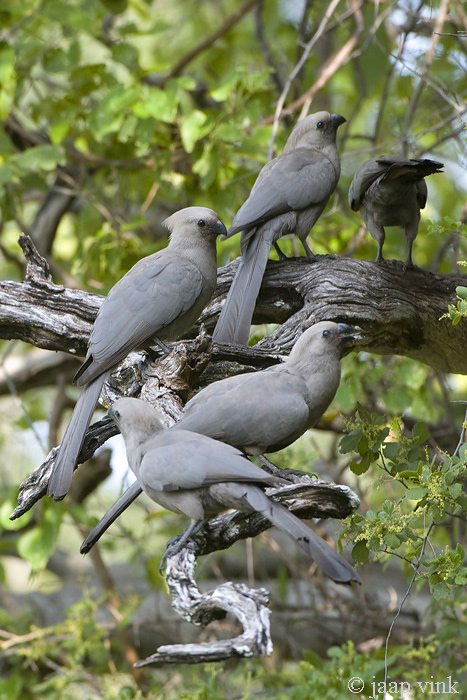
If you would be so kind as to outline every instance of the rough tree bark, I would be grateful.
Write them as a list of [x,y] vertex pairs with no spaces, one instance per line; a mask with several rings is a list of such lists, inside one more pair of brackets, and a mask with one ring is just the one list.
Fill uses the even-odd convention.
[[[123,394],[142,397],[161,408],[169,423],[175,421],[194,382],[205,383],[234,372],[250,371],[274,364],[287,353],[303,329],[320,320],[347,321],[360,326],[365,334],[357,348],[376,353],[406,355],[445,371],[467,374],[467,324],[462,322],[455,327],[446,319],[440,320],[450,303],[456,303],[455,287],[467,284],[467,274],[437,275],[419,270],[405,272],[397,263],[376,264],[324,255],[313,262],[302,258],[269,263],[256,309],[255,322],[275,322],[283,325],[253,348],[213,346],[203,329],[196,339],[174,344],[170,355],[156,362],[147,353],[131,353],[114,374],[101,398],[106,406]],[[222,516],[193,538],[190,554],[169,563],[167,574],[174,607],[185,617],[200,625],[229,611],[237,615],[245,630],[241,636],[212,647],[179,645],[172,649],[161,649],[140,664],[185,660],[193,663],[239,655],[266,653],[270,650],[269,625],[266,592],[231,586],[201,596],[194,580],[194,563],[197,556],[229,546],[238,539],[256,535],[269,526],[261,517],[236,513]],[[0,338],[22,340],[38,347],[84,356],[91,327],[102,299],[98,295],[67,289],[54,284],[46,263],[38,254],[29,238],[22,235],[20,242],[28,262],[25,283],[0,282]],[[313,480],[306,476],[301,479],[288,475],[291,481],[300,482],[274,492],[274,496],[304,517],[345,517],[358,507],[358,499],[349,489]],[[55,454],[53,449],[45,462],[22,484],[17,507],[11,517],[19,517],[44,495]],[[213,300],[200,319],[212,329],[239,261],[235,261],[219,271],[218,288]],[[79,461],[87,460],[99,445],[116,432],[115,426],[106,418],[90,427]],[[238,612],[247,603],[252,615],[243,615]]]

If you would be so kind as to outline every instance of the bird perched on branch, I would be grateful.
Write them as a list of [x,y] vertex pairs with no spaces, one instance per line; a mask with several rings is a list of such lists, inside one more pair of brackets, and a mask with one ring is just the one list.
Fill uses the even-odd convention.
[[119,428],[125,441],[128,463],[145,493],[158,504],[176,513],[187,515],[192,523],[175,546],[178,552],[201,521],[232,508],[242,511],[260,513],[274,525],[278,527],[304,550],[329,577],[339,583],[360,582],[360,578],[349,564],[312,530],[286,508],[267,496],[264,491],[265,486],[288,485],[285,481],[272,476],[253,464],[237,449],[202,435],[183,430],[165,429],[157,410],[145,402],[135,398],[124,398],[116,401],[108,412]]
[[319,322],[306,330],[295,343],[286,361],[263,370],[228,377],[212,383],[200,391],[186,404],[180,420],[173,428],[193,431],[221,440],[242,450],[247,454],[256,456],[280,450],[289,445],[315,424],[324,413],[333,399],[339,385],[341,372],[340,360],[344,351],[358,337],[357,329],[347,324],[330,322]]
[[360,211],[361,215],[366,227],[378,245],[376,262],[383,261],[382,250],[385,238],[384,226],[399,226],[404,229],[406,240],[406,255],[405,268],[413,268],[412,247],[417,234],[420,220],[420,210],[425,207],[427,199],[427,188],[424,178],[429,175],[442,172],[443,164],[429,159],[409,159],[395,155],[384,155],[377,158],[368,160],[357,170],[349,189],[349,203],[353,211]]
[[282,154],[269,162],[262,168],[248,198],[237,213],[227,233],[227,238],[241,231],[241,246],[242,258],[213,334],[213,341],[221,343],[247,344],[251,322],[257,297],[271,248],[281,236],[294,232],[301,241],[309,257],[314,257],[306,242],[306,237],[323,211],[338,182],[340,174],[340,161],[336,146],[336,133],[339,126],[347,120],[341,116],[323,111],[311,115],[300,121],[294,128],[287,141]]
[[179,338],[191,328],[212,296],[217,281],[216,238],[227,230],[213,210],[202,207],[189,207],[176,212],[165,220],[164,224],[170,232],[169,244],[166,248],[137,262],[111,290],[101,305],[92,330],[85,360],[75,378],[82,390],[63,438],[48,485],[48,494],[58,501],[68,492],[83,440],[104,383],[109,377],[111,369],[121,361],[132,351]]
[[[224,442],[241,450],[246,454],[260,457],[269,468],[273,467],[264,456],[265,453],[279,450],[289,445],[315,424],[323,414],[333,399],[339,385],[341,372],[340,359],[345,350],[359,335],[359,329],[343,323],[319,322],[305,331],[296,342],[286,361],[264,370],[228,377],[212,383],[196,394],[186,405],[179,422],[171,427],[171,431],[183,430],[198,433]],[[87,552],[110,525],[141,492],[137,484],[131,486],[119,499],[96,527],[81,548],[82,553]]]

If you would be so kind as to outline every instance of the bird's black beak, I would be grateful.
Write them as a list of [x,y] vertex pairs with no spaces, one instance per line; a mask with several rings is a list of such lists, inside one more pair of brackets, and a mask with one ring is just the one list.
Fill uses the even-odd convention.
[[340,343],[355,342],[363,337],[362,331],[359,327],[350,325],[345,323],[337,323],[337,337]]
[[218,220],[214,226],[214,230],[216,234],[216,236],[220,236],[224,237],[227,233],[227,230],[225,226],[222,221]]
[[340,125],[341,125],[347,121],[342,115],[336,114],[332,114],[331,117],[331,122],[333,125],[336,130]]

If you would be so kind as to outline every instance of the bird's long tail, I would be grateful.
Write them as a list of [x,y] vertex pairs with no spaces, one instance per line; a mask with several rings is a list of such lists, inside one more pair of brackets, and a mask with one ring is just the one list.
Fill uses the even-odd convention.
[[338,583],[349,584],[353,581],[361,583],[361,579],[349,563],[333,549],[318,535],[285,507],[269,498],[264,493],[259,487],[249,486],[245,490],[244,496],[252,509],[259,512],[273,524],[280,529],[294,541],[311,557],[327,576]]
[[220,343],[231,343],[247,345],[253,313],[274,237],[274,231],[270,228],[264,226],[258,228],[250,240],[242,256],[240,264],[223,307],[213,334],[213,341]]
[[83,542],[80,548],[80,553],[85,554],[89,552],[91,548],[95,545],[104,533],[110,526],[126,509],[142,492],[142,488],[136,480],[109,509],[89,534]]
[[89,425],[103,385],[110,372],[106,372],[84,386],[81,392],[62,440],[48,485],[47,494],[57,500],[61,500],[67,493],[70,487],[73,473],[84,439],[86,430]]

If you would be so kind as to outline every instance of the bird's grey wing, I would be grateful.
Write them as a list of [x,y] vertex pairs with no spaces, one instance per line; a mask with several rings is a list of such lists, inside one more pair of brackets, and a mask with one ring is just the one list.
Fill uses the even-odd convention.
[[245,458],[241,452],[235,448],[202,435],[182,430],[168,429],[149,441],[140,465],[138,476],[140,483],[155,491],[190,490],[226,481],[250,481],[271,483],[271,476]]
[[[203,290],[203,278],[197,267],[188,261],[178,259],[173,254],[169,256],[165,248],[163,256],[150,256],[139,261],[110,291],[102,305],[91,334],[86,362],[76,376],[77,380],[83,373],[83,380],[88,381],[105,369],[110,368],[125,357],[129,352],[147,343],[151,338],[189,310]],[[84,375],[84,372],[92,359],[92,366]]]
[[[385,155],[366,161],[357,171],[349,189],[349,204],[354,211],[358,211],[364,196],[370,186],[380,178],[381,185],[384,181],[388,183],[394,180],[401,180],[408,183],[420,181],[423,177],[441,171],[443,163],[438,162],[427,159],[408,159],[398,155]],[[426,203],[426,195],[424,200],[423,185],[421,190],[416,192],[422,209]]]
[[202,433],[239,447],[256,446],[264,448],[281,444],[302,431],[308,422],[309,410],[305,400],[306,386],[303,380],[286,372],[272,371],[247,374],[229,378],[213,384],[204,389],[187,403],[180,421],[173,427]]
[[364,196],[372,184],[386,172],[390,164],[385,161],[383,157],[376,159],[371,159],[365,162],[357,171],[351,183],[349,190],[349,203],[353,211],[358,211],[361,205]]
[[329,159],[318,150],[306,148],[297,148],[281,155],[269,162],[261,171],[252,189],[249,197],[238,211],[228,232],[228,236],[269,220],[276,216],[294,210],[301,210],[328,199],[338,179],[338,175]]

